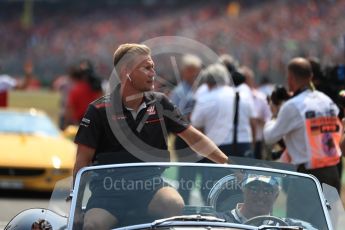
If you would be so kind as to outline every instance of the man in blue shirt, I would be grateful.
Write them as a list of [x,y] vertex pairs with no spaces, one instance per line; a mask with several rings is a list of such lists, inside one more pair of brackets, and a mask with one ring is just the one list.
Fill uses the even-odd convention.
[[[188,120],[190,120],[190,115],[193,109],[194,105],[194,98],[193,87],[195,87],[194,83],[199,74],[202,67],[202,63],[201,59],[197,56],[191,54],[187,54],[182,57],[181,62],[181,70],[180,72],[181,76],[181,80],[178,84],[173,90],[170,96],[171,101],[177,106],[183,116]],[[178,161],[186,161],[188,162],[197,160],[196,155],[193,151],[188,148],[188,146],[181,138],[177,137],[174,144],[176,155]]]
[[[197,56],[191,54],[187,54],[182,57],[181,62],[181,80],[171,93],[170,98],[173,103],[177,106],[184,117],[188,120],[190,120],[190,116],[194,106],[194,96],[193,87],[202,67],[202,63],[201,59]],[[198,155],[192,150],[189,147],[180,137],[176,136],[174,146],[176,157],[178,161],[191,162],[198,160]],[[185,171],[189,168],[182,168],[179,174],[180,177],[186,179],[194,180],[196,175],[196,171]],[[179,189],[179,192],[183,198],[187,204],[189,199],[190,194],[190,190]]]

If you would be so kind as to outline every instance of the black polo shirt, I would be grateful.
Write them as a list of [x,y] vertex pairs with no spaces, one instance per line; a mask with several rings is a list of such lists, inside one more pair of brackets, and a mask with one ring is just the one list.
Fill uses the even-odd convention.
[[189,122],[183,118],[176,106],[171,103],[167,97],[163,94],[155,92],[145,92],[143,100],[146,104],[146,108],[139,111],[135,119],[133,117],[130,111],[123,105],[118,88],[112,94],[104,96],[90,104],[80,124],[79,129],[75,138],[75,142],[95,149],[95,156],[94,160],[96,164],[119,163],[125,163],[151,161],[170,161],[170,156],[166,146],[167,134],[170,132],[175,133],[179,133],[183,131],[189,126]]

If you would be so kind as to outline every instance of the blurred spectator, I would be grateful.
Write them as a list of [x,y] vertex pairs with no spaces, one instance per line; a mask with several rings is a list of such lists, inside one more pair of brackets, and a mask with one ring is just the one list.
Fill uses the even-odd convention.
[[17,84],[18,84],[16,80],[8,75],[7,74],[3,74],[1,75],[0,76],[0,107],[7,107],[8,103],[8,91],[11,89],[16,88]]
[[264,125],[267,121],[271,119],[271,113],[266,96],[255,88],[254,73],[249,67],[243,66],[239,69],[239,71],[245,78],[245,82],[249,87],[251,91],[251,96],[253,100],[255,113],[256,114],[255,121],[255,136],[254,157],[257,159],[263,159],[262,150],[263,152],[263,129]]
[[[26,89],[28,86],[31,80],[32,74],[32,69],[24,68],[24,73],[25,73],[24,77],[22,81],[20,81],[6,74],[0,74],[0,107],[7,107],[8,105],[8,95],[10,90],[15,89]],[[0,69],[1,71],[1,67],[0,65]]]
[[[180,71],[181,80],[178,84],[172,91],[170,95],[171,101],[178,107],[182,114],[186,119],[190,120],[190,116],[193,109],[194,104],[193,89],[193,85],[195,81],[198,76],[202,66],[202,61],[197,55],[187,54],[182,57],[181,64],[181,73]],[[178,160],[180,161],[184,156],[182,155],[188,155],[185,150],[188,146],[181,138],[177,137],[174,144]],[[177,151],[182,148],[182,151]]]
[[[326,183],[333,186],[339,190],[340,186],[339,174],[336,165],[339,163],[341,152],[339,148],[340,134],[341,130],[339,126],[338,116],[339,110],[333,101],[327,96],[319,91],[315,90],[310,87],[310,82],[312,78],[312,69],[308,60],[303,58],[294,58],[289,63],[287,67],[287,78],[290,91],[294,93],[292,98],[288,99],[281,107],[277,109],[277,118],[266,123],[264,131],[265,142],[269,144],[277,143],[283,137],[287,148],[282,157],[286,162],[296,165],[298,172],[313,174],[321,183]],[[334,127],[325,131],[321,130],[324,127]],[[276,112],[272,111],[274,117]]]
[[[252,138],[252,132],[250,127],[251,119],[253,113],[251,105],[249,104],[247,100],[239,100],[238,113],[237,133],[235,134],[235,127],[234,123],[235,111],[235,90],[229,86],[229,73],[223,65],[217,63],[209,66],[202,73],[208,88],[208,91],[200,95],[196,100],[195,106],[191,116],[191,121],[194,126],[201,130],[212,140],[217,144],[222,151],[231,156],[251,156]],[[236,152],[233,148],[234,134],[238,137],[236,146],[238,147]]]
[[24,68],[23,66],[25,76],[24,79],[27,79],[28,82],[25,84],[27,84],[25,88],[29,90],[37,90],[41,88],[41,84],[37,77],[34,73],[34,66],[32,61],[30,60],[26,62],[25,61]]
[[[249,149],[246,155],[254,157],[254,153],[256,138],[256,121],[257,113],[254,106],[254,101],[253,96],[251,90],[246,82],[246,76],[242,74],[239,70],[240,65],[236,59],[230,55],[226,54],[219,57],[219,62],[224,65],[230,74],[230,82],[233,82],[236,90],[235,100],[235,104],[234,111],[235,109],[234,124],[234,131],[233,142],[236,144],[233,144],[233,151],[236,152],[237,150],[237,135],[242,133],[242,135],[246,135],[243,131],[238,131],[239,128],[250,127],[250,132],[252,136],[250,139],[251,145],[250,151]],[[239,109],[240,103],[238,103],[242,101],[246,101],[246,103],[249,107],[249,115],[250,117],[249,122],[249,126],[246,126],[248,120],[244,119],[244,123],[240,125],[235,125],[242,121],[237,118],[240,116]]]
[[[247,131],[248,134],[249,132],[252,136],[250,139],[251,146],[250,151],[254,152],[256,140],[256,121],[258,116],[257,111],[255,108],[254,100],[251,89],[250,88],[246,82],[246,78],[241,72],[237,71],[235,71],[233,75],[234,76],[233,78],[239,98],[239,101],[246,101],[249,107],[248,113],[249,119],[248,127],[250,128],[250,132]],[[238,116],[242,115],[240,112]],[[254,154],[252,154],[253,156],[254,158]]]
[[52,88],[60,94],[59,109],[59,119],[58,124],[60,129],[62,130],[64,129],[66,124],[65,117],[67,105],[67,99],[69,91],[72,85],[72,84],[70,81],[69,76],[64,75],[60,75],[62,76],[59,76],[54,80]]
[[[202,61],[197,55],[187,54],[182,56],[181,63],[181,69],[180,74],[181,80],[171,93],[170,96],[171,101],[178,107],[184,117],[188,120],[190,120],[190,116],[194,106],[194,97],[193,86],[196,79],[197,78],[202,67]],[[194,152],[182,138],[176,136],[175,138],[174,145],[175,153],[178,161],[182,161],[193,162],[200,160],[198,154]],[[193,171],[187,168],[182,168],[179,172],[179,177],[193,181],[195,180],[197,172],[195,170]],[[189,203],[190,191],[191,190],[179,188],[179,192],[183,198],[186,203]]]
[[71,87],[68,93],[64,122],[65,122],[64,127],[71,124],[76,125],[81,121],[89,103],[100,97],[103,94],[101,85],[101,81],[94,71],[92,63],[88,60],[83,60],[76,66],[72,67],[69,74],[71,81]]
[[270,96],[274,88],[274,84],[272,82],[267,76],[263,76],[260,82],[260,84],[258,88],[259,91],[263,93],[266,97],[267,100]]
[[[312,70],[313,76],[312,81],[316,89],[324,93],[328,96],[337,104],[340,109],[338,117],[343,120],[344,119],[345,111],[345,98],[344,91],[338,89],[345,88],[345,86],[341,87],[342,86],[334,87],[334,85],[337,85],[337,82],[329,82],[327,81],[332,81],[332,79],[328,79],[324,74],[321,68],[320,61],[317,57],[309,57],[308,60],[310,62]],[[343,169],[343,162],[344,161],[340,160],[338,166],[337,164],[338,170],[338,171],[341,181]],[[344,156],[345,153],[343,148],[345,145],[345,137],[342,137],[342,139],[340,143],[340,147],[342,148],[343,157]]]
[[[316,177],[321,184],[325,183],[334,187],[340,192],[340,179],[337,166],[340,160],[341,152],[339,145],[342,130],[338,117],[339,110],[333,101],[325,94],[315,89],[311,86],[312,74],[312,68],[310,62],[304,58],[298,57],[291,60],[287,66],[287,78],[289,89],[293,93],[293,97],[287,100],[278,111],[276,119],[266,123],[264,130],[265,143],[272,144],[283,138],[286,145],[286,149],[281,158],[286,163],[290,163],[296,166],[298,172],[303,173],[310,174]],[[298,190],[290,188],[287,192],[287,215],[292,218],[300,218],[310,222],[314,217],[311,213],[306,211],[303,205],[304,200],[308,199],[309,193],[303,192],[302,196],[297,196]],[[296,182],[292,181],[288,187],[291,188],[301,186]]]
[[[290,97],[290,96],[287,89],[282,85],[275,85],[273,90],[269,98],[268,98],[270,110],[271,110],[271,116],[272,118],[276,118],[279,111],[281,107]],[[268,149],[269,155],[268,153],[267,159],[275,160],[280,159],[283,153],[286,149],[285,141],[282,139],[270,146],[266,145]]]

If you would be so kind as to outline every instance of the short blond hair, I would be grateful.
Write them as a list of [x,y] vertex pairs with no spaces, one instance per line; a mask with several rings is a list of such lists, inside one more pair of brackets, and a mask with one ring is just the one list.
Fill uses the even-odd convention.
[[[113,60],[114,67],[118,68],[117,65],[122,66],[122,64],[128,64],[135,56],[136,55],[150,55],[151,53],[151,51],[149,47],[145,45],[141,44],[131,43],[124,43],[126,44],[121,44],[116,50],[114,53]],[[121,64],[120,62],[121,60]]]

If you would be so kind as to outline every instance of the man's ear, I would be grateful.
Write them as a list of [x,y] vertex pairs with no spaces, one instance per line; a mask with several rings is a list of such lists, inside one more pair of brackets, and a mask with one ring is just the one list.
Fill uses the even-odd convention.
[[122,82],[126,81],[127,69],[126,67],[121,67],[119,71],[119,75],[121,75],[119,77],[121,81]]

